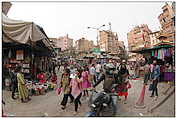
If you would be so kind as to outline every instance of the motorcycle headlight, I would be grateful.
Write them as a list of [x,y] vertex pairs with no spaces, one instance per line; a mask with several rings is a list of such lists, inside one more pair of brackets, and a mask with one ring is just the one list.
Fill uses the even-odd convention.
[[91,107],[95,108],[97,106],[95,104],[91,104]]

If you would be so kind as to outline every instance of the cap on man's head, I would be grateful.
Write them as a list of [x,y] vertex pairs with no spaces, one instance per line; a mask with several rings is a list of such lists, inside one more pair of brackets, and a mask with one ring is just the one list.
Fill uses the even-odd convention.
[[126,63],[126,61],[124,60],[122,60],[122,63]]

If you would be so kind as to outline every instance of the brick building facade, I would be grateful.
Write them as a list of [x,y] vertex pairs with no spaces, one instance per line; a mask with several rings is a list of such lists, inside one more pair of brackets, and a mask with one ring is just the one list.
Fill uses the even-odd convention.
[[128,47],[130,51],[133,50],[134,50],[145,47],[150,47],[151,45],[149,34],[151,33],[151,31],[148,27],[147,25],[143,24],[144,25],[134,27],[128,34],[127,32],[128,46]]
[[172,42],[174,42],[175,38],[175,26],[174,22],[175,24],[174,16],[175,18],[174,7],[174,2],[173,4],[173,8],[172,10],[172,6],[170,6],[167,2],[162,8],[163,12],[158,16],[159,21],[161,25],[162,31],[161,29],[161,34],[159,35],[164,36],[165,36],[167,41]]
[[75,42],[76,47],[75,45],[77,51],[91,51],[94,46],[93,41],[90,41],[84,38],[82,38],[78,40]]

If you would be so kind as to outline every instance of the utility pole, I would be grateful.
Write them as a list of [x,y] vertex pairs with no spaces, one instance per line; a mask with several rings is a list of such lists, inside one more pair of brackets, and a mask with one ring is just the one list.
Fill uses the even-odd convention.
[[99,43],[99,32],[100,28],[104,27],[105,25],[104,23],[102,26],[98,27],[86,27],[89,29],[95,29],[97,32],[97,38],[96,36],[97,42],[97,47],[99,45],[98,41]]
[[112,31],[111,28],[111,22],[109,22],[109,30]]
[[[113,36],[112,36],[111,22],[108,23],[109,24],[109,38],[108,38],[108,42],[110,42],[111,41],[111,45],[110,46],[113,47],[114,44],[113,44],[113,40],[112,39],[113,39]],[[110,52],[112,52],[112,48],[111,48]],[[109,49],[109,48],[108,48]],[[109,51],[109,50],[108,51]]]

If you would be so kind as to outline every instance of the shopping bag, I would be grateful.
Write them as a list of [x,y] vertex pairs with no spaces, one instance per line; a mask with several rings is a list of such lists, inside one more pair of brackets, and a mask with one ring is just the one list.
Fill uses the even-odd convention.
[[150,84],[149,87],[149,91],[152,91],[153,89],[153,84]]
[[60,94],[62,90],[61,88],[57,88],[56,91],[57,95],[61,95]]
[[129,82],[128,84],[128,88],[131,88],[132,86]]

